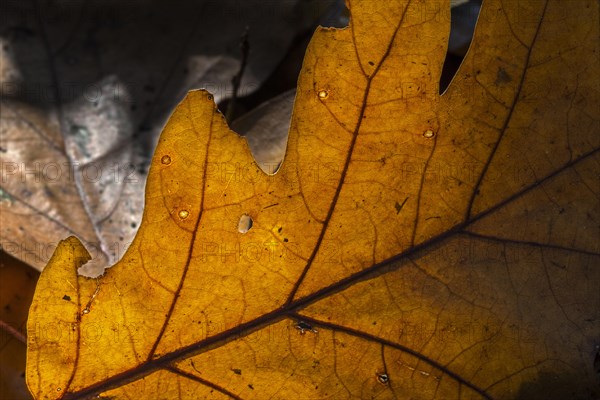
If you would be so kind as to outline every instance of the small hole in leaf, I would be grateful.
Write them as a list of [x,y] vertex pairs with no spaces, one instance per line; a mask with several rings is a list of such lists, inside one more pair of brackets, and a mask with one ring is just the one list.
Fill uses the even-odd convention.
[[189,215],[189,211],[187,210],[180,210],[178,214],[179,218],[184,219],[186,219]]
[[424,137],[427,138],[432,138],[436,135],[435,134],[431,129],[427,129],[429,130],[426,130],[423,134]]
[[240,218],[238,225],[238,231],[241,233],[246,233],[252,228],[253,222],[252,218],[248,215],[247,214],[243,214]]
[[385,373],[378,373],[377,376],[377,380],[381,383],[385,385],[387,385],[389,382],[389,376]]
[[327,90],[323,89],[322,89],[318,91],[318,95],[319,99],[323,100],[327,98],[329,94]]
[[171,159],[170,156],[166,155],[164,155],[161,159],[161,163],[167,165],[169,165],[171,163]]

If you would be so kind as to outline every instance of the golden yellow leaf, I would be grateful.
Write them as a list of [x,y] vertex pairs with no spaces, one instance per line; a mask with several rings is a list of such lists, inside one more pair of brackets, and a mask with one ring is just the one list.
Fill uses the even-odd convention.
[[587,398],[599,395],[594,360],[600,338],[600,280],[598,238],[598,36],[598,1],[485,1],[472,45],[449,89],[439,96],[438,83],[447,43],[449,2],[348,0],[352,21],[348,29],[319,29],[311,42],[300,77],[286,156],[276,175],[265,175],[252,159],[245,140],[229,130],[207,91],[192,91],[175,110],[163,132],[149,173],[142,227],[123,259],[97,280],[77,276],[77,269],[89,256],[75,237],[63,241],[41,276],[30,313],[27,382],[35,398],[257,398],[437,398]]

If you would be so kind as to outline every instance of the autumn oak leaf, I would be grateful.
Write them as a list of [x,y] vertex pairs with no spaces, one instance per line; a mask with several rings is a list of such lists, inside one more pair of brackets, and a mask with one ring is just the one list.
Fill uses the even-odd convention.
[[37,399],[124,398],[239,398],[243,399],[372,398],[433,399],[592,398],[600,393],[594,363],[600,341],[600,261],[598,233],[599,93],[599,4],[596,0],[484,1],[470,50],[448,89],[440,96],[438,87],[450,29],[449,1],[347,1],[352,20],[348,29],[318,29],[310,43],[300,75],[285,160],[268,175],[255,164],[245,139],[230,130],[207,91],[191,91],[174,111],[161,136],[148,177],[143,224],[123,259],[96,280],[78,276],[77,270],[90,256],[76,237],[62,241],[39,280],[28,323],[27,384]]

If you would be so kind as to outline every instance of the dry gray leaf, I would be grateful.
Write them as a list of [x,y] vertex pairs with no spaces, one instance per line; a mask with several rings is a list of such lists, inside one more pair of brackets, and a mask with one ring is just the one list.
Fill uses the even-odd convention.
[[250,148],[255,159],[263,171],[267,173],[272,174],[276,172],[284,157],[285,153],[290,122],[296,91],[294,89],[283,93],[246,114],[232,123],[232,129],[246,137]]
[[291,0],[266,3],[258,0],[236,1],[164,2],[149,0],[136,5],[113,0],[96,3],[63,1],[49,3],[9,2],[3,6],[3,17],[0,23],[2,108],[0,122],[2,160],[1,207],[3,222],[0,234],[3,250],[41,270],[59,240],[73,233],[85,242],[96,260],[85,272],[92,275],[118,260],[137,231],[143,207],[143,192],[149,157],[168,114],[190,88],[207,88],[218,101],[232,95],[232,79],[240,69],[240,37],[248,27],[251,49],[238,95],[246,95],[257,89],[280,61],[295,36],[310,27],[333,1],[310,2]]

